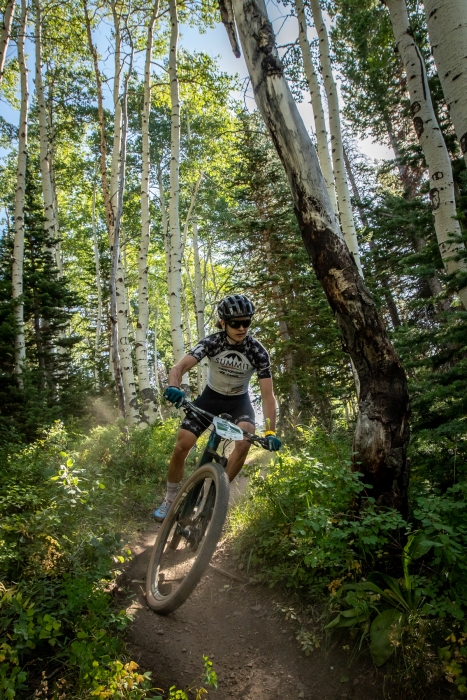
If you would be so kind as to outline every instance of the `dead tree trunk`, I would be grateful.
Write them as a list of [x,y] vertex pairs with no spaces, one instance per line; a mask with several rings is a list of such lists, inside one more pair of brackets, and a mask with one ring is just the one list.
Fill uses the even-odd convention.
[[364,473],[365,482],[372,485],[371,495],[381,504],[406,512],[408,472],[406,454],[409,437],[409,402],[406,377],[371,297],[345,244],[339,236],[325,182],[319,166],[316,152],[290,92],[278,54],[272,26],[267,16],[264,0],[233,0],[233,7],[243,49],[257,103],[288,177],[297,218],[305,245],[318,278],[322,285],[341,331],[343,345],[353,361],[360,380],[359,413],[354,440],[355,469]]

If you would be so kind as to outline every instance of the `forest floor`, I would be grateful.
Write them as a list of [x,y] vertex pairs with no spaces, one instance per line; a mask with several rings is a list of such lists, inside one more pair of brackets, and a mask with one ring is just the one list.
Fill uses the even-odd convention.
[[[126,590],[132,597],[128,610],[135,618],[127,635],[131,657],[145,670],[151,670],[154,685],[166,690],[172,686],[183,689],[200,686],[195,682],[203,673],[203,655],[208,655],[218,676],[218,690],[209,689],[209,697],[215,700],[234,698],[245,700],[303,699],[308,700],[379,700],[399,697],[397,693],[383,687],[383,674],[377,672],[367,653],[351,661],[351,654],[342,638],[325,649],[318,648],[305,657],[296,638],[300,626],[296,620],[286,619],[284,611],[291,605],[279,592],[257,584],[238,566],[238,558],[228,540],[220,542],[208,570],[195,591],[184,605],[168,617],[158,616],[146,606],[144,590],[146,573],[151,551],[159,526],[155,524],[140,533],[132,546],[134,555],[120,582],[120,590]],[[232,487],[231,503],[243,497],[248,479],[239,477]]]

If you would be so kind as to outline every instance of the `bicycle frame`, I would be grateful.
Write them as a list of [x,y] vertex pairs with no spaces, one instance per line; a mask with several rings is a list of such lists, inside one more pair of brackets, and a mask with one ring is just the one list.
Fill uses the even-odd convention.
[[[225,469],[227,465],[227,458],[217,452],[217,450],[223,438],[215,432],[214,428],[209,438],[208,442],[199,459],[195,471],[207,463],[215,461]],[[180,522],[184,521],[192,510],[199,496],[203,484],[199,484],[199,488],[194,488],[187,499],[180,514]],[[181,406],[208,419],[212,422],[214,415],[195,406],[191,402],[184,400]],[[244,435],[251,443],[255,442],[265,447],[264,439],[243,430]],[[203,511],[209,508],[210,500],[208,495]],[[219,416],[227,419],[226,415]]]

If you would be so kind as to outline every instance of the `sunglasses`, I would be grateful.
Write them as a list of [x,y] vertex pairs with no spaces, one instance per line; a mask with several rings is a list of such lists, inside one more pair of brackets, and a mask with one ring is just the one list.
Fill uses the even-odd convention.
[[247,328],[251,325],[251,319],[248,319],[244,320],[228,320],[227,323],[228,326],[234,329]]

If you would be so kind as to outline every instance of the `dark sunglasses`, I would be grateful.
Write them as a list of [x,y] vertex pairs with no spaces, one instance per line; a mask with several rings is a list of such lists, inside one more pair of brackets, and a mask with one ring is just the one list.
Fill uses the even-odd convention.
[[244,320],[229,320],[227,321],[227,325],[234,329],[247,328],[251,325],[251,319],[248,319]]

